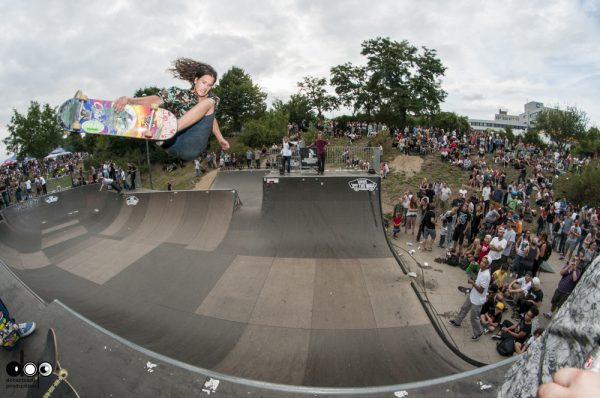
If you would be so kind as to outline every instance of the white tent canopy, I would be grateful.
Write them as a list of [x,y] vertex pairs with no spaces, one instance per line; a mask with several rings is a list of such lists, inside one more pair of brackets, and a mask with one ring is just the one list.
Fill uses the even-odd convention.
[[71,154],[71,152],[65,150],[64,148],[58,147],[49,153],[45,158],[48,159],[54,159],[58,157],[66,155]]

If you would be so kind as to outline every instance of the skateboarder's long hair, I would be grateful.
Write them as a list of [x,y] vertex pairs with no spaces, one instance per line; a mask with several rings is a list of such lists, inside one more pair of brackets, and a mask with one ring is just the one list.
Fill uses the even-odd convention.
[[193,85],[194,83],[194,79],[206,75],[213,76],[216,82],[217,78],[217,73],[213,67],[207,64],[193,60],[193,59],[180,57],[173,62],[173,68],[168,69],[175,78],[181,79],[189,82]]

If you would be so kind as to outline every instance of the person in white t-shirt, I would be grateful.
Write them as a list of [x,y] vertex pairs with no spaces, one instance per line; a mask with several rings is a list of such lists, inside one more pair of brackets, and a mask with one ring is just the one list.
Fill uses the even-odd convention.
[[470,320],[473,332],[471,339],[473,341],[477,341],[483,333],[483,328],[480,321],[480,315],[483,304],[487,301],[487,296],[491,278],[488,259],[485,256],[480,263],[480,267],[476,281],[469,277],[467,283],[472,286],[472,288],[455,319],[451,319],[450,323],[458,328],[470,310]]
[[291,162],[292,151],[290,147],[290,144],[287,138],[288,137],[284,137],[281,150],[282,162],[280,172],[283,174],[287,169],[287,173],[290,174],[290,170]]
[[493,273],[501,266],[502,261],[502,254],[508,244],[504,236],[505,231],[503,227],[500,227],[497,232],[497,236],[494,237],[490,243],[489,247],[490,249],[488,255],[490,262],[490,267]]
[[444,182],[442,185],[440,193],[440,197],[442,210],[446,210],[449,199],[452,192],[451,188]]
[[483,187],[482,192],[482,199],[484,203],[484,212],[487,213],[489,209],[491,192],[491,188],[489,182]]
[[119,193],[121,193],[121,188],[117,185],[113,179],[106,177],[100,177],[100,187],[99,191],[102,191],[102,187],[106,187],[108,191],[108,189],[109,185],[111,187]]

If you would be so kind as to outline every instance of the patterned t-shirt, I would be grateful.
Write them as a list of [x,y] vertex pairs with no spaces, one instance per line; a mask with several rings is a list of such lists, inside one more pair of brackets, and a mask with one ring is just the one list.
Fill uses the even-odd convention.
[[[171,87],[161,90],[158,94],[163,103],[162,107],[173,113],[178,118],[182,117],[184,114],[194,106],[198,104],[198,97],[192,89],[183,89],[176,87]],[[215,108],[218,104],[219,98],[210,94],[209,97],[215,101]]]

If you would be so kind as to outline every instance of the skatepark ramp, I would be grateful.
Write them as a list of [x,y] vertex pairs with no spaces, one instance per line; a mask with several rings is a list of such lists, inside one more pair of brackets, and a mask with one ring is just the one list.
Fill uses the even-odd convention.
[[[316,388],[360,388],[418,382],[471,371],[475,368],[451,351],[436,332],[388,246],[382,223],[378,177],[360,174],[338,174],[330,176],[276,176],[259,171],[219,173],[211,191],[137,192],[122,197],[112,192],[99,192],[96,184],[47,195],[3,210],[0,225],[0,258],[26,286],[48,303],[58,300],[80,316],[126,342],[160,356],[197,369],[261,383]],[[86,334],[83,326],[77,333]]]

